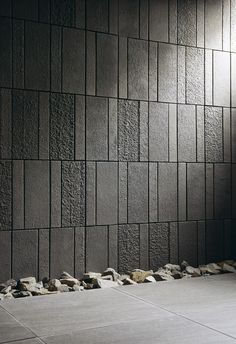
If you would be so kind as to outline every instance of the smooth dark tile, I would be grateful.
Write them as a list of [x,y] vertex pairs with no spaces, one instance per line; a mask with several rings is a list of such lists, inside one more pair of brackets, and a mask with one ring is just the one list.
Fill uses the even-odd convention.
[[13,68],[13,87],[20,88],[24,88],[24,21],[22,20],[14,20],[13,23]]
[[51,23],[54,24],[66,26],[73,26],[74,24],[74,20],[75,2],[72,0],[66,0],[62,1],[58,0],[52,0],[51,3]]
[[218,220],[209,220],[207,221],[206,222],[206,261],[209,262],[218,262],[222,260],[223,258],[223,222]]
[[168,42],[168,19],[169,21],[168,12],[168,2],[164,0],[151,0],[149,3],[149,21],[150,39],[155,41]]
[[12,94],[11,90],[5,89],[1,89],[0,92],[0,158],[3,159],[11,159],[12,153]]
[[97,31],[108,32],[108,18],[109,0],[99,0],[101,1],[93,0],[87,0],[86,3],[87,24],[87,29],[90,30]]
[[11,19],[7,18],[1,18],[0,27],[0,51],[2,52],[0,58],[0,87],[11,87],[12,85],[12,23]]
[[4,160],[6,161],[0,161],[0,215],[0,230],[10,230],[12,225],[12,181],[11,183],[12,177],[12,161],[8,161]]
[[199,220],[205,218],[205,165],[202,163],[194,164],[189,163],[191,164],[187,164],[187,201],[188,209],[187,207],[188,220]]
[[222,0],[210,0],[206,2],[205,7],[205,44],[206,48],[222,50],[222,25],[219,25],[219,22],[222,22]]
[[159,207],[159,219],[162,223],[162,221],[173,221],[177,220],[177,163],[160,163],[159,166],[158,179],[159,197],[158,201]]
[[13,193],[12,197],[13,207],[13,229],[23,229],[24,227],[24,162],[21,160],[17,160],[13,161],[13,180],[12,187]]
[[12,250],[11,243],[11,231],[0,231],[0,256],[1,266],[5,268],[0,270],[2,271],[1,272],[0,283],[4,282],[9,279],[11,278],[11,248]]
[[88,227],[86,230],[86,271],[92,271],[99,272],[103,271],[107,268],[108,262],[108,230],[107,226],[97,226],[95,227]]
[[231,168],[230,164],[215,164],[214,167],[214,192],[215,218],[230,218],[231,216]]
[[16,17],[29,20],[37,20],[38,18],[38,0],[23,0],[19,2],[18,0],[13,0],[12,3],[12,13],[14,17]]
[[139,2],[138,0],[128,1],[124,0],[120,0],[119,3],[119,34],[122,36],[138,38],[139,36]]
[[193,266],[197,266],[198,261],[197,252],[197,247],[198,243],[197,238],[197,223],[195,222],[180,222],[179,225],[179,259],[181,263],[184,260],[188,262],[189,264]]
[[52,26],[51,29],[51,91],[58,92],[60,92],[62,87],[62,31],[61,27],[57,26]]

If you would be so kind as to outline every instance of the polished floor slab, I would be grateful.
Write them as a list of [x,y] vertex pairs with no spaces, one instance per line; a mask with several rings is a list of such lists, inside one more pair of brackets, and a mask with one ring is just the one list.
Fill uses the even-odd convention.
[[19,299],[0,302],[0,343],[10,343],[15,341],[19,344],[36,344],[40,343],[53,344],[110,344],[133,343],[137,344],[146,343],[171,343],[175,344],[186,343],[196,344],[219,343],[236,343],[236,274],[227,274],[218,276],[140,285],[76,293],[68,293],[57,295]]

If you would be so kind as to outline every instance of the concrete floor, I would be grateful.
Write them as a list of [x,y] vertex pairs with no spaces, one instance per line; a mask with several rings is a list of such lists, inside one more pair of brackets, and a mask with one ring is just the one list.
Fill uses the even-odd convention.
[[129,343],[142,344],[148,342],[149,344],[164,343],[182,344],[236,343],[236,274],[226,274],[217,276],[151,284],[144,284],[136,286],[129,286],[103,290],[95,290],[91,291],[12,300],[0,302],[0,343],[35,344],[43,343],[52,344],[110,344]]

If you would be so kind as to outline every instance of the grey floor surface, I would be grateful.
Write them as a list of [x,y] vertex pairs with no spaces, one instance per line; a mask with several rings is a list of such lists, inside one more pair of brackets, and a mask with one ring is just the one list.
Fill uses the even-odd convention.
[[111,289],[72,293],[12,300],[0,302],[0,343],[31,344],[45,343],[50,344],[88,344],[151,343],[195,344],[208,343],[236,343],[236,274],[225,274],[223,275],[192,279],[122,287]]

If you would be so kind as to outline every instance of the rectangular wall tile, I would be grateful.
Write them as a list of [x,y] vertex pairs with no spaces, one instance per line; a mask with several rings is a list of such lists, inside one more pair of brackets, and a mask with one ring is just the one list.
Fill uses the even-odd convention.
[[13,52],[12,54],[13,58],[13,87],[18,88],[24,88],[24,22],[21,20],[14,20],[13,23],[13,48],[12,46]]
[[12,23],[11,19],[7,18],[1,18],[0,27],[0,51],[5,53],[1,53],[0,62],[0,87],[11,87],[12,85]]
[[178,46],[177,55],[178,62],[177,69],[178,78],[177,82],[178,94],[178,103],[185,103],[186,101],[186,47],[182,46]]
[[158,220],[158,173],[158,167],[157,163],[149,163],[149,221],[152,222],[157,222]]
[[222,48],[222,24],[220,26],[219,23],[222,23],[222,4],[222,0],[210,0],[205,2],[205,44],[206,48],[212,49],[216,49],[221,50]]
[[230,25],[231,17],[230,19],[231,5],[231,1],[229,0],[223,0],[222,2],[223,6],[222,10],[223,14],[223,50],[230,50]]
[[99,31],[106,32],[108,31],[108,1],[106,0],[102,0],[98,1],[94,0],[86,0],[86,19],[87,29],[95,31]]
[[149,16],[150,16],[149,21],[150,39],[156,41],[168,42],[168,2],[164,0],[150,0],[149,5],[150,3]]
[[74,121],[75,106],[74,104],[75,100],[73,95],[66,94],[52,93],[50,97],[50,154],[50,158],[59,160],[64,159],[72,160],[74,157],[74,128],[75,124]]
[[159,163],[159,172],[158,177],[159,179],[158,183],[159,193],[159,197],[158,201],[159,205],[159,221],[173,221],[177,220],[177,164],[173,163]]
[[232,173],[232,218],[236,219],[236,164],[232,164],[231,175]]
[[163,266],[169,262],[169,229],[168,224],[164,223],[161,223],[157,224],[150,224],[149,227],[149,236],[150,264],[150,268],[156,272],[158,268]]
[[67,0],[63,2],[59,0],[52,0],[51,5],[51,20],[52,24],[62,25],[67,26],[73,26],[74,24],[74,15],[73,17],[74,9],[74,1],[72,0]]
[[122,36],[138,38],[139,36],[139,2],[138,0],[128,1],[124,0],[120,0],[119,3],[119,34]]
[[149,1],[147,0],[141,0],[140,3],[140,38],[143,39],[148,39],[148,34],[149,16]]
[[187,103],[198,104],[204,104],[204,49],[199,49],[187,47],[186,50],[186,87]]
[[149,120],[148,103],[146,102],[140,102],[140,107],[139,111],[140,119],[140,161],[148,161],[149,157],[149,147],[148,142],[149,128],[148,126]]
[[97,91],[97,95],[101,96],[116,97],[117,95],[117,84],[118,62],[118,38],[115,36],[101,34],[97,34]]
[[75,0],[75,26],[78,28],[85,28],[85,22],[86,18],[85,12],[86,14],[86,1],[84,0]]
[[95,95],[96,91],[96,34],[93,32],[87,31],[86,34],[86,94],[91,95]]
[[47,229],[41,229],[40,231],[39,229],[38,240],[38,257],[39,267],[38,276],[39,280],[41,280],[46,277],[47,278],[49,278],[50,274],[49,268],[50,270],[49,261],[49,249],[50,251],[49,244],[49,230]]
[[13,162],[13,185],[12,183],[13,191],[13,197],[12,201],[13,203],[13,229],[23,229],[24,227],[24,162],[20,160],[16,160],[14,161]]
[[128,179],[127,181],[128,173],[128,167],[126,162],[119,162],[119,223],[127,223],[127,206],[128,198],[127,200],[128,194],[127,195],[128,190]]
[[75,98],[75,159],[77,160],[81,160],[85,159],[85,121],[86,123],[85,114],[85,97],[76,95]]
[[83,227],[76,227],[75,230],[75,276],[76,278],[80,278],[82,277],[84,272],[85,272],[85,228]]
[[213,190],[214,186],[213,177],[213,164],[206,164],[206,219],[211,219],[213,218],[214,208],[214,201]]
[[12,2],[7,1],[3,1],[1,5],[0,11],[0,15],[3,16],[11,16],[12,10]]
[[197,243],[198,245],[197,236],[197,223],[195,222],[180,222],[179,225],[179,259],[181,263],[184,260],[188,262],[189,264],[193,266],[197,266],[198,261],[197,252]]
[[63,161],[62,164],[62,226],[83,226],[85,223],[85,162],[74,161],[76,162]]
[[128,166],[128,222],[133,223],[148,222],[148,163],[129,163]]
[[231,50],[235,52],[236,52],[236,20],[236,0],[231,0]]
[[140,224],[140,269],[147,270],[149,269],[149,225],[147,224]]
[[194,105],[178,105],[178,160],[183,162],[191,162],[196,161],[196,109]]
[[50,23],[51,11],[50,0],[39,0],[38,9],[38,14],[40,23],[41,21],[43,22]]
[[30,89],[45,90],[50,90],[50,26],[46,24],[38,23],[26,22],[25,25],[25,87]]
[[170,0],[169,3],[169,40],[170,43],[177,43],[177,29],[178,23],[177,25],[178,19],[177,11],[178,12],[177,6],[177,2],[174,0]]
[[118,103],[118,146],[119,160],[126,161],[139,161],[139,103],[135,101],[123,100],[119,100]]
[[50,112],[50,107],[49,94],[47,93],[40,92],[39,95],[39,147],[39,159],[48,159],[49,157],[49,132]]
[[234,257],[233,254],[233,247],[234,245],[232,232],[233,230],[232,225],[232,221],[230,220],[224,220],[224,259],[230,259]]
[[231,56],[231,105],[232,107],[236,107],[236,54],[234,53],[232,53]]
[[204,39],[205,29],[204,15],[205,7],[205,1],[203,0],[197,0],[197,46],[200,47],[204,48],[204,44],[205,38]]
[[187,201],[188,209],[187,207],[188,220],[200,220],[205,218],[205,165],[202,163],[195,164],[187,164]]
[[222,127],[223,123],[222,114],[222,108],[212,107],[205,107],[205,141],[206,157],[206,161],[211,162],[218,162],[223,161],[223,156]]
[[128,97],[133,99],[146,100],[148,99],[148,42],[143,40],[139,40],[129,39],[128,42]]
[[178,2],[178,43],[184,45],[196,46],[196,0],[191,0],[187,1],[185,0],[181,0],[179,1]]
[[63,92],[78,93],[84,93],[85,85],[85,34],[83,31],[67,28],[63,28],[63,48],[62,57],[63,61],[62,78],[63,87],[62,88]]
[[12,225],[12,182],[11,184],[12,176],[12,161],[8,161],[4,160],[6,161],[0,161],[0,230],[10,230]]
[[12,151],[12,98],[11,91],[6,89],[1,89],[0,92],[0,158],[5,159],[11,159]]
[[205,264],[206,262],[206,248],[205,237],[206,239],[205,221],[199,221],[197,225],[197,229],[198,247],[198,264]]
[[51,227],[61,227],[61,162],[59,161],[51,161]]
[[214,95],[213,101],[214,105],[219,106],[230,106],[230,54],[225,52],[214,51],[213,55],[214,57],[214,76],[213,78],[214,82],[213,97]]
[[223,258],[223,238],[224,240],[223,233],[223,221],[220,221],[210,220],[206,222],[206,261],[209,262],[220,262]]
[[231,168],[230,164],[215,164],[214,169],[214,200],[215,210],[214,208],[215,214],[215,218],[230,218],[231,214]]
[[204,107],[202,106],[197,106],[196,111],[197,121],[196,125],[197,125],[197,162],[204,162],[205,160],[205,145],[204,126]]
[[213,91],[212,87],[213,77],[213,57],[212,50],[205,50],[205,99],[206,105],[212,105],[213,103]]
[[109,116],[109,160],[117,160],[118,151],[117,126],[118,122],[117,109],[117,100],[115,99],[109,99],[109,112],[108,110]]
[[169,104],[169,129],[168,127],[169,133],[169,161],[174,162],[178,161],[177,160],[177,105],[175,104]]
[[127,65],[128,61],[127,50],[127,38],[123,37],[119,37],[119,97],[122,98],[127,98],[127,86],[128,88],[127,81]]
[[232,155],[232,162],[236,162],[236,109],[231,109],[231,135],[232,135],[231,139]]
[[169,224],[169,234],[170,240],[169,238],[170,244],[169,243],[170,248],[170,263],[177,264],[178,264],[179,260],[179,253],[178,234],[178,226],[177,222],[173,222]]
[[58,26],[51,26],[51,91],[58,92],[60,92],[62,87],[62,73],[61,75],[62,69],[62,56],[61,58],[62,52],[62,28]]
[[107,226],[99,226],[97,227],[88,227],[86,230],[86,271],[92,271],[99,272],[103,271],[107,268],[108,262],[108,230]]
[[108,239],[109,241],[108,246],[109,244],[108,253],[108,266],[113,267],[116,271],[118,267],[118,225],[111,225],[113,226],[109,226],[108,233]]
[[117,163],[111,162],[107,163],[99,162],[97,164],[97,225],[110,224],[117,224]]
[[158,53],[158,48],[157,43],[153,42],[149,42],[149,100],[153,101],[157,101],[157,87],[158,83],[157,76],[158,67],[157,63]]
[[61,273],[65,271],[74,276],[74,228],[57,228],[51,230],[50,251],[50,272],[51,278],[60,277]]
[[38,12],[37,1],[35,0],[30,1],[28,0],[24,0],[19,3],[18,1],[14,0],[12,2],[12,15],[15,17],[31,20],[37,20],[38,16]]
[[169,124],[168,117],[168,104],[156,103],[149,103],[149,148],[150,152],[149,153],[149,157],[151,161],[168,161],[168,122]]
[[118,34],[118,0],[110,0],[109,3],[109,33]]
[[169,45],[160,43],[159,46],[159,54],[158,83],[158,93],[159,101],[170,102],[176,102],[177,98],[177,46],[168,44]]
[[12,240],[13,240],[12,247],[12,254],[13,252],[12,261],[12,276],[17,280],[25,276],[35,276],[37,279],[38,273],[38,231],[34,230],[22,230],[20,231],[13,231],[13,235]]
[[118,238],[119,256],[118,254],[119,259],[118,268],[120,273],[126,273],[126,272],[136,268],[139,267],[140,259],[140,234],[139,225],[135,224],[131,224],[129,225],[120,225],[119,228]]
[[224,149],[224,162],[230,162],[231,160],[231,120],[230,109],[228,108],[224,108],[223,111],[223,127],[224,131],[223,135],[224,145],[223,143]]
[[45,161],[26,161],[25,164],[25,228],[49,228],[49,162]]
[[2,283],[6,281],[11,278],[11,235],[12,235],[10,231],[0,231],[0,256],[1,266],[5,268],[3,269],[2,267],[1,272],[1,278],[0,282]]
[[186,220],[187,202],[187,187],[186,183],[187,179],[186,177],[187,175],[186,164],[184,163],[179,163],[178,166],[178,218],[180,221],[184,221]]
[[108,131],[108,100],[104,98],[87,97],[86,100],[86,158],[89,160],[107,160],[108,156],[108,139],[107,135]]
[[95,225],[96,223],[96,163],[94,162],[86,162],[86,225]]

